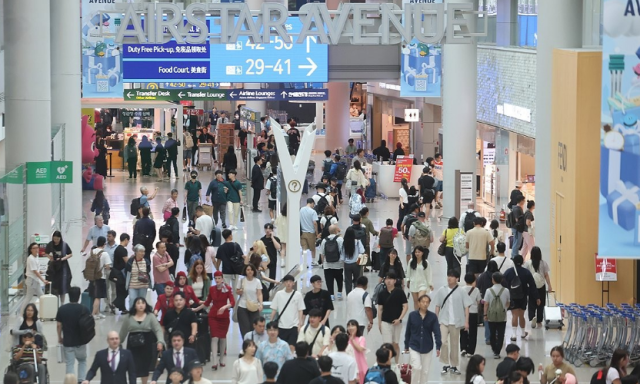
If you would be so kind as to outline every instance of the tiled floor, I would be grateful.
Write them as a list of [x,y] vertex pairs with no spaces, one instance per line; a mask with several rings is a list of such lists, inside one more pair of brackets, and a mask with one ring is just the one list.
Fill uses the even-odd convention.
[[[124,231],[132,233],[132,221],[129,212],[129,201],[139,195],[138,189],[144,184],[152,191],[157,185],[160,190],[155,200],[151,201],[152,211],[157,219],[162,217],[160,210],[164,201],[169,197],[171,188],[183,189],[183,180],[157,183],[153,177],[127,181],[124,172],[114,171],[115,177],[106,180],[106,194],[110,204],[112,218],[109,226],[119,234]],[[564,332],[553,330],[533,329],[525,342],[519,338],[517,342],[522,348],[521,355],[531,357],[536,364],[542,363],[546,365],[550,363],[549,351],[553,346],[561,344]],[[246,249],[256,239],[262,236],[264,223],[269,220],[265,200],[261,204],[265,208],[261,214],[252,213],[246,209],[247,219],[234,234],[234,239]],[[119,330],[122,320],[119,315],[107,315],[107,319],[99,321],[96,336],[89,346],[89,365],[96,351],[105,347],[106,333],[111,330]],[[387,218],[396,219],[398,201],[377,199],[374,203],[368,205],[371,210],[370,218],[376,228],[382,227]],[[432,247],[429,260],[432,264],[434,284],[437,288],[446,284],[446,264],[443,258],[437,255],[437,241]],[[464,382],[464,376],[440,375],[441,364],[434,357],[429,375],[430,382],[459,383]],[[1,340],[3,347],[0,356],[0,365],[4,367],[8,365],[9,354],[5,352],[12,341],[7,330],[15,324],[15,316],[11,316],[6,326],[2,330]],[[488,357],[485,374],[487,381],[493,380],[497,361],[492,359],[489,346],[485,346],[480,335],[477,352]],[[204,376],[216,383],[230,382],[233,357],[229,358],[227,368],[214,372],[207,368]],[[55,350],[52,348],[48,353],[51,359],[49,365],[52,383],[62,382],[64,375],[64,365],[55,363]],[[375,362],[375,351],[381,343],[381,335],[375,327],[367,337],[367,345],[371,352],[367,355],[370,365]],[[238,326],[232,323],[228,339],[228,353],[230,357],[237,356],[240,345]],[[346,324],[345,312],[346,300],[334,302],[336,310],[331,314],[330,324]],[[434,215],[441,214],[441,210],[434,210],[430,219],[431,225],[437,235],[441,233],[447,224],[439,219]],[[44,328],[50,347],[55,346],[56,334],[55,322],[46,322]],[[88,218],[94,217],[89,210],[94,192],[84,191],[82,204]],[[580,367],[577,371],[579,381],[589,380],[594,369]],[[345,226],[349,222],[348,207],[344,206],[339,210],[340,226]],[[202,172],[200,178],[205,188],[212,177],[211,172]],[[533,383],[538,381],[537,372],[529,378]],[[306,272],[306,277],[310,277],[315,271],[321,273],[321,269]],[[378,277],[369,272],[368,277],[376,282]],[[511,336],[511,328],[507,327],[506,340]],[[317,164],[321,162],[321,155],[315,155]],[[397,241],[398,250],[403,248],[402,242]],[[465,360],[461,358],[463,373],[465,368]],[[156,219],[159,228],[161,220]],[[483,335],[482,327],[478,334]],[[370,291],[375,284],[370,284]],[[307,290],[308,282],[303,289]]]

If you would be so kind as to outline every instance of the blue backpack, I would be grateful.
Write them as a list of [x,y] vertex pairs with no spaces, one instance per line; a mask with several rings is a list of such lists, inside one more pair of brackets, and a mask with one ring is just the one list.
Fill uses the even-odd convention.
[[198,260],[203,261],[203,260],[200,254],[192,254],[186,266],[188,271],[190,270],[192,265]]
[[377,365],[370,368],[365,375],[364,384],[386,384],[385,374],[390,368],[381,368]]

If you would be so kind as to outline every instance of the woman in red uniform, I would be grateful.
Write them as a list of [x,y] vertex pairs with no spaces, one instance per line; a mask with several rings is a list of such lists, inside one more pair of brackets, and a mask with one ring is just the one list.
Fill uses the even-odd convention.
[[178,272],[175,283],[175,290],[179,291],[184,293],[185,297],[186,305],[196,311],[201,309],[195,307],[200,306],[201,302],[190,285],[188,285],[187,274],[183,271],[180,272]]
[[208,316],[211,340],[212,362],[213,362],[212,369],[217,370],[218,366],[217,362],[218,354],[220,350],[220,359],[219,363],[221,367],[225,367],[224,360],[224,356],[226,349],[226,337],[230,324],[229,309],[235,306],[235,301],[232,288],[224,282],[223,273],[217,270],[214,274],[215,285],[209,287],[209,294],[204,305],[207,309],[211,305]]

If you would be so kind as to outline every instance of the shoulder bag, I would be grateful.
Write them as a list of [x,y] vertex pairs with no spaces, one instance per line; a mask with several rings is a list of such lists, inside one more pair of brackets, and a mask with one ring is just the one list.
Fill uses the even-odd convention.
[[137,281],[140,283],[144,284],[148,284],[150,280],[149,278],[149,274],[145,271],[142,271],[139,267],[138,261],[136,259],[135,263],[138,270]]
[[443,256],[447,255],[446,254],[446,248],[447,240],[446,236],[447,230],[445,230],[444,235],[445,236],[445,240],[441,242],[441,243],[439,246],[437,251],[438,255]]
[[277,325],[282,315],[289,305],[295,293],[295,291],[292,291],[292,293],[285,305],[281,311],[278,311],[278,314],[274,320]]
[[447,295],[444,300],[442,304],[440,307],[441,312],[448,299],[454,292],[459,286],[457,284]]

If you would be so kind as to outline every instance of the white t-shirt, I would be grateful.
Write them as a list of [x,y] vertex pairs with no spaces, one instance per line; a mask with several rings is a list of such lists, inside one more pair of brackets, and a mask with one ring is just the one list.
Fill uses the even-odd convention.
[[606,384],[612,384],[614,380],[619,379],[620,379],[620,376],[618,371],[614,368],[610,368],[608,371],[606,379]]
[[399,196],[402,201],[403,204],[408,204],[408,195],[404,188],[400,188],[399,191]]
[[325,206],[327,206],[332,205],[333,199],[331,195],[327,193],[322,194],[318,193],[312,197],[316,205],[318,205],[319,200],[320,202],[321,197],[323,197],[326,199],[327,203]]
[[[513,268],[514,264],[511,258],[503,256],[495,256],[492,260],[496,262],[500,272],[504,274],[508,269]],[[504,265],[503,263],[504,260]]]
[[101,252],[100,255],[100,267],[102,275],[102,279],[107,279],[108,275],[105,270],[105,266],[107,265],[111,266],[111,258],[107,252],[103,250],[94,249],[92,252]]
[[349,382],[357,379],[358,370],[357,369],[357,364],[354,358],[345,352],[334,352],[329,354],[329,357],[333,360],[331,372],[332,376],[341,379],[345,383],[349,383]]
[[262,286],[260,281],[256,276],[250,281],[244,277],[238,279],[236,286],[237,289],[243,289],[243,293],[238,304],[239,307],[247,308],[247,299],[253,302],[258,302],[257,290],[262,290]]
[[327,327],[323,327],[321,324],[318,328],[314,328],[308,324],[302,328],[297,340],[298,342],[305,341],[310,344],[312,349],[312,355],[319,355],[321,350],[325,346],[329,346],[330,342],[331,330]]
[[279,321],[279,327],[285,329],[291,329],[299,325],[299,311],[303,311],[306,309],[303,298],[300,292],[296,291],[292,291],[292,293],[288,293],[284,290],[276,293],[276,294],[271,304],[271,308],[273,312],[278,312],[279,309],[283,309],[292,294],[294,295],[286,309],[281,314]]
[[204,235],[208,238],[209,238],[213,229],[214,225],[213,219],[209,216],[205,214],[203,214],[203,215],[196,219],[195,228],[197,230],[201,233],[200,234]]
[[471,306],[469,308],[469,312],[472,313],[478,313],[478,304],[482,298],[479,288],[473,287],[474,288],[470,295],[468,294],[471,290],[472,286],[464,286],[463,288],[471,300],[472,302]]
[[193,381],[193,384],[212,384],[210,380],[203,378],[205,377],[201,377],[201,380],[197,381]]
[[[269,191],[268,196],[268,200],[273,201],[275,201],[277,198],[277,192],[275,197],[272,198],[272,196],[270,191],[272,180],[273,179],[273,182],[277,184],[277,179],[274,178],[268,178],[265,187],[265,189]],[[269,168],[269,166],[266,167]]]
[[363,304],[363,296],[365,292],[363,288],[357,287],[351,291],[347,297],[347,319],[354,319],[361,325],[365,325],[369,323],[365,308],[372,308],[371,294],[367,295]]
[[34,272],[32,271],[39,271],[39,265],[38,261],[36,257],[32,255],[28,255],[27,261],[26,276],[37,280],[38,278]]

